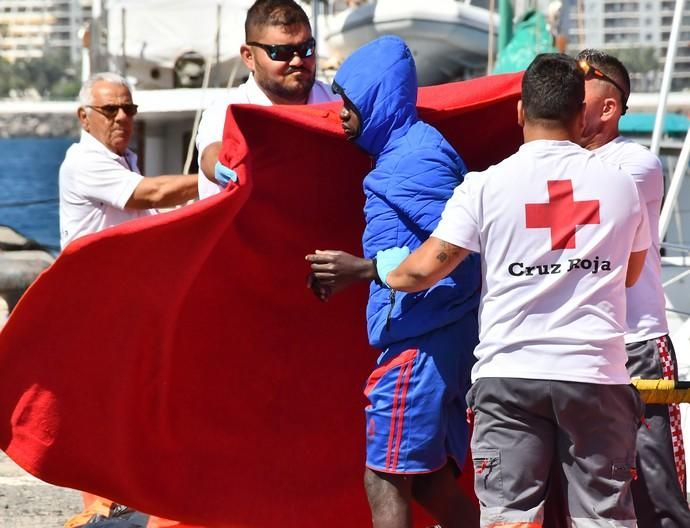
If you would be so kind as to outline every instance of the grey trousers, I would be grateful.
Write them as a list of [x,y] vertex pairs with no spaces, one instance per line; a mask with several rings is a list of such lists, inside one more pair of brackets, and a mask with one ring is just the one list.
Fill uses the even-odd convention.
[[[645,424],[639,428],[637,438],[637,457],[638,479],[633,482],[632,487],[633,498],[639,526],[643,528],[690,528],[690,512],[686,497],[686,473],[679,405],[646,405]],[[631,377],[639,377],[645,379],[660,379],[677,380],[677,361],[671,340],[666,335],[659,338],[627,345],[628,361],[627,366]]]
[[635,442],[643,405],[636,390],[630,385],[605,385],[573,382],[508,378],[483,378],[475,382],[467,397],[468,406],[474,416],[474,427],[471,445],[475,476],[475,490],[481,506],[481,527],[542,527],[544,502],[549,484],[552,465],[556,463],[562,484],[563,496],[558,502],[564,506],[569,524],[576,528],[634,528],[636,524],[630,484],[635,475]]

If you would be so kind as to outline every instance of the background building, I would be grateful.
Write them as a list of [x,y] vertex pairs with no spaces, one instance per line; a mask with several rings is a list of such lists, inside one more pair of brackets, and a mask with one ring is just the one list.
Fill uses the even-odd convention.
[[47,50],[55,51],[64,50],[68,51],[72,63],[78,63],[81,57],[81,46],[80,30],[91,15],[91,0],[1,0],[0,5],[0,56],[10,62],[14,62],[19,59],[27,59],[42,58]]
[[[631,71],[634,91],[647,92],[658,90],[660,86],[676,2],[672,0],[571,0],[571,21],[569,50],[574,52],[584,47],[602,48],[615,54],[626,64]],[[690,6],[686,6],[680,33],[675,63],[672,90],[679,91],[690,89]]]

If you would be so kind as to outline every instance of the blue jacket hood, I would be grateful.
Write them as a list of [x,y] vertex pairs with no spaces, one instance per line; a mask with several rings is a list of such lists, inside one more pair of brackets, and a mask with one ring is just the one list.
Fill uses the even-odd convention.
[[383,36],[361,47],[348,57],[339,69],[334,80],[334,91],[348,99],[356,109],[360,120],[360,133],[354,142],[361,148],[371,155],[378,156],[389,142],[405,133],[417,119],[416,104],[418,86],[415,63],[410,50],[401,38],[394,36]]

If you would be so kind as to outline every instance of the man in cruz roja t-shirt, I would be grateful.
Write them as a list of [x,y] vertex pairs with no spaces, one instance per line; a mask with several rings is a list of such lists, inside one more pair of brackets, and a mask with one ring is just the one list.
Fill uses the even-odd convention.
[[538,55],[524,74],[518,117],[526,141],[516,154],[483,172],[469,173],[450,199],[432,236],[395,269],[381,277],[392,290],[413,291],[424,289],[452,271],[471,252],[481,253],[483,282],[480,307],[480,342],[475,351],[477,361],[472,373],[473,386],[466,399],[475,419],[471,446],[475,469],[475,490],[481,506],[481,523],[484,527],[511,524],[541,526],[551,464],[557,463],[566,482],[569,521],[574,528],[597,525],[626,528],[636,525],[629,485],[635,473],[635,441],[643,406],[625,367],[625,289],[638,278],[650,241],[647,215],[631,178],[573,142],[579,139],[584,117],[584,75],[573,58],[556,54]]

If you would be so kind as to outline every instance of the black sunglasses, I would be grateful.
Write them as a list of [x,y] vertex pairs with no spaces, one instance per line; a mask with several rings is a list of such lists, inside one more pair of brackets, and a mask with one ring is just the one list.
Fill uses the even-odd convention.
[[625,114],[627,110],[627,97],[626,93],[618,83],[599,69],[591,65],[585,60],[581,60],[578,64],[581,70],[583,71],[585,80],[593,79],[597,79],[605,81],[611,84],[617,88],[621,95],[621,101],[623,105],[622,114]]
[[308,58],[313,56],[315,51],[316,42],[314,38],[311,38],[306,41],[297,45],[269,45],[256,42],[247,42],[247,45],[259,47],[265,50],[271,60],[278,61],[289,62],[296,54],[301,58]]
[[109,119],[114,119],[117,115],[121,108],[127,116],[131,117],[137,114],[138,110],[138,105],[129,103],[131,104],[114,105],[113,104],[97,106],[95,105],[85,105],[86,107],[91,108],[95,110],[103,115]]

